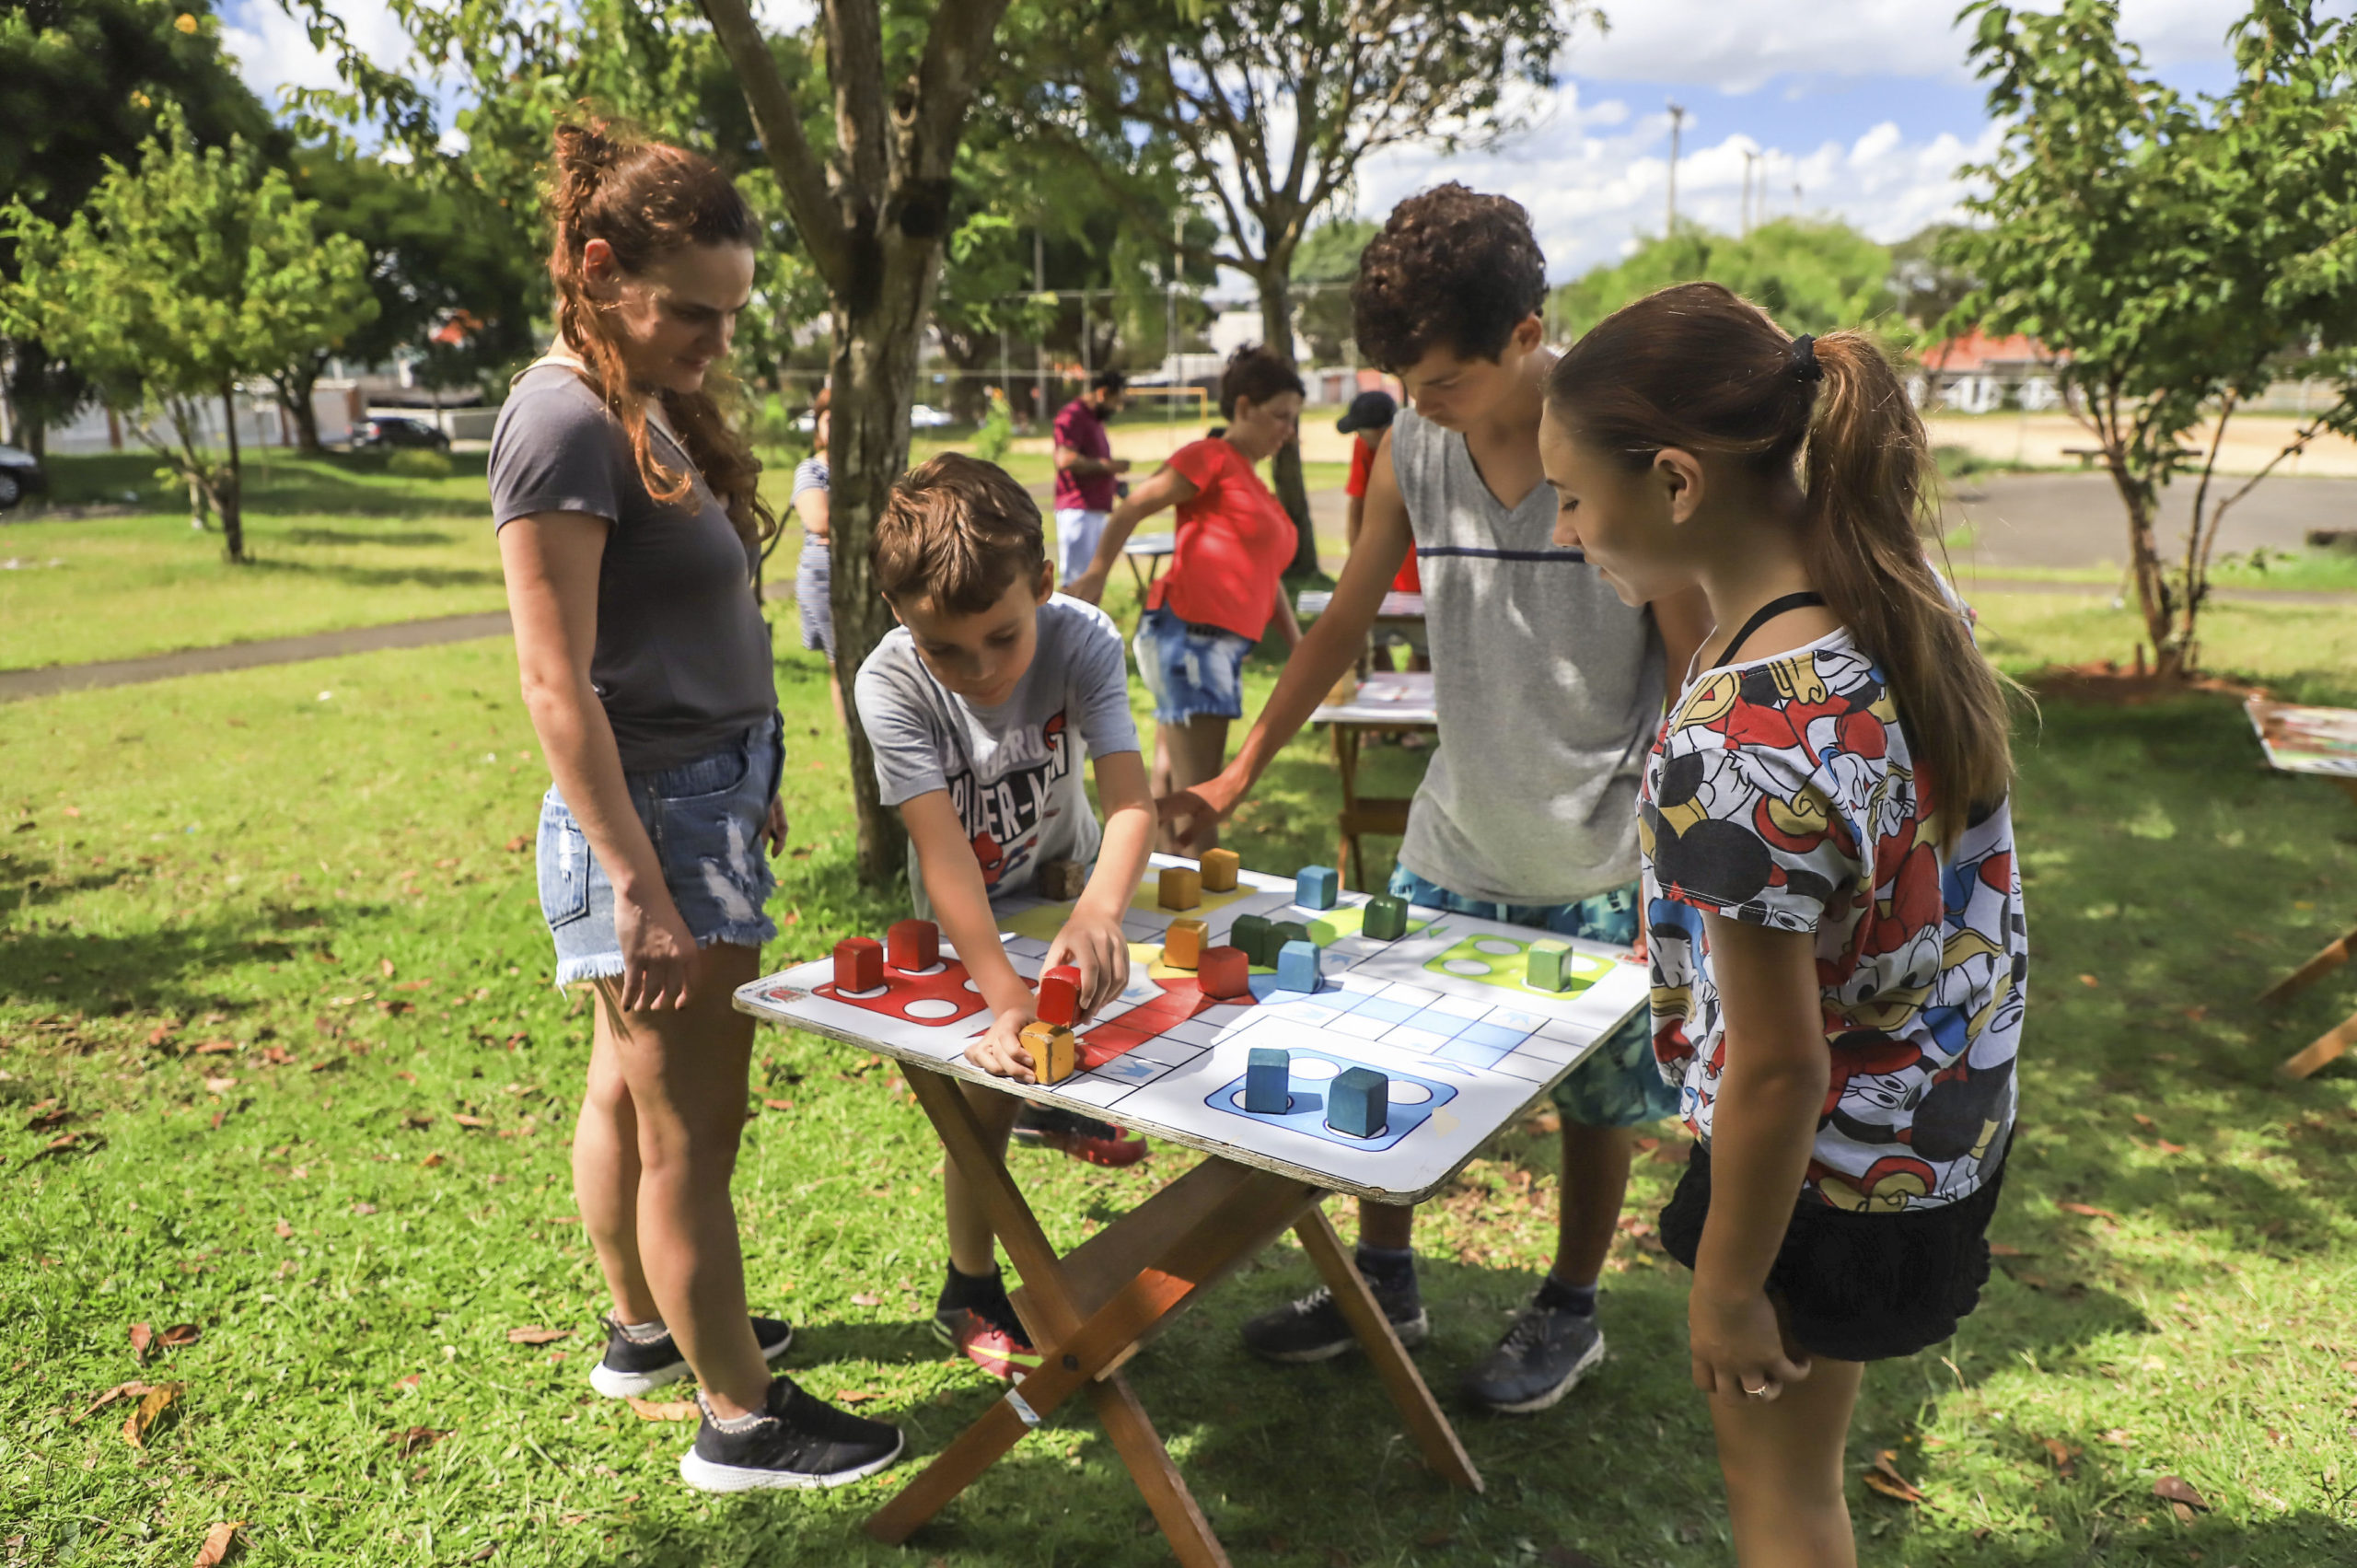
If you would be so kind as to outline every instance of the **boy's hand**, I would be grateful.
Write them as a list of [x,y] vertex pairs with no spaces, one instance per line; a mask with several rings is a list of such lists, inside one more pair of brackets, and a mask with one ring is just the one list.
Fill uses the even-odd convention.
[[1010,1007],[997,1014],[987,1032],[969,1045],[965,1053],[970,1063],[995,1075],[1010,1077],[1026,1084],[1035,1083],[1035,1063],[1020,1041],[1021,1030],[1036,1016],[1030,1008]]
[[1060,591],[1068,597],[1096,604],[1101,601],[1106,587],[1106,575],[1095,570],[1088,570],[1061,587]]
[[1763,1290],[1736,1295],[1714,1292],[1699,1280],[1689,1294],[1689,1349],[1694,1384],[1703,1392],[1738,1403],[1773,1402],[1786,1384],[1805,1379],[1812,1366],[1805,1353],[1788,1355],[1775,1309]]
[[1117,918],[1090,912],[1085,899],[1055,936],[1042,962],[1042,971],[1069,963],[1080,970],[1077,1022],[1083,1022],[1126,988],[1132,972],[1127,937]]

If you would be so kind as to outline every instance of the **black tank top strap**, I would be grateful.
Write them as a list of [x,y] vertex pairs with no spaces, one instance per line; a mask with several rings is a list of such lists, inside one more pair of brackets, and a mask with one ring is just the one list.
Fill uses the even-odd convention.
[[1824,598],[1815,591],[1804,590],[1779,597],[1761,606],[1744,624],[1713,666],[1723,668],[1735,662],[1741,648],[1762,625],[1788,610],[1806,607],[1826,605]]

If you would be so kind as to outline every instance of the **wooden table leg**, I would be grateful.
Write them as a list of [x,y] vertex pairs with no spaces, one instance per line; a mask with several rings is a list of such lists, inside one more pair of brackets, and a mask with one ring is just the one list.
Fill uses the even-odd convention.
[[2293,1079],[2305,1079],[2337,1058],[2357,1047],[2357,1015],[2352,1015],[2281,1064],[2279,1073]]
[[1399,1409],[1431,1469],[1450,1483],[1480,1494],[1485,1489],[1483,1481],[1321,1209],[1312,1208],[1297,1224],[1295,1231]]
[[2327,946],[2296,970],[2260,993],[2257,1000],[2264,1005],[2282,1002],[2357,955],[2357,928],[2353,928]]
[[1356,809],[1356,779],[1360,737],[1358,726],[1339,720],[1330,725],[1332,745],[1341,792],[1343,830],[1339,837],[1336,862],[1338,873],[1350,877],[1356,889],[1365,891],[1363,854],[1358,835],[1349,830],[1349,823]]

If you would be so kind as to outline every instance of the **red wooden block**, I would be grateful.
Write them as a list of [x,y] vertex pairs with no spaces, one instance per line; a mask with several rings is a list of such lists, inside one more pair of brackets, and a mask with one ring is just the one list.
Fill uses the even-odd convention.
[[905,972],[914,972],[930,969],[939,962],[939,934],[937,925],[930,921],[910,919],[895,923],[888,930],[888,962],[893,969]]
[[1249,961],[1242,949],[1228,945],[1204,949],[1200,957],[1197,979],[1202,993],[1212,997],[1225,999],[1249,995]]
[[1053,1025],[1068,1027],[1074,1023],[1077,1014],[1077,1000],[1080,973],[1075,966],[1061,965],[1045,971],[1039,983],[1036,1014],[1040,1020]]
[[884,953],[883,945],[869,937],[851,937],[839,941],[834,949],[834,981],[839,990],[857,992],[874,991],[883,986]]

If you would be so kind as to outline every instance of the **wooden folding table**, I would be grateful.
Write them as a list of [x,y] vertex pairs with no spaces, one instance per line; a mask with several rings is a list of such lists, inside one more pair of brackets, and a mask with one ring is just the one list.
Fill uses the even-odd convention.
[[[2254,695],[2246,702],[2246,710],[2261,742],[2270,766],[2281,772],[2327,778],[2357,803],[2357,710],[2297,706]],[[2282,1003],[2357,955],[2357,927],[2352,927],[2259,995],[2259,1002]],[[2279,1070],[2290,1078],[2306,1078],[2357,1045],[2357,1014],[2353,1014],[2285,1061]]]
[[1366,734],[1409,730],[1438,730],[1432,673],[1377,671],[1355,682],[1348,700],[1322,704],[1312,713],[1309,722],[1329,724],[1342,799],[1338,820],[1337,866],[1362,890],[1367,888],[1360,837],[1371,833],[1396,836],[1405,834],[1411,798],[1360,796],[1357,784],[1360,744]]

